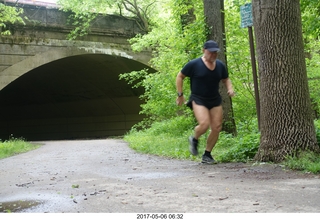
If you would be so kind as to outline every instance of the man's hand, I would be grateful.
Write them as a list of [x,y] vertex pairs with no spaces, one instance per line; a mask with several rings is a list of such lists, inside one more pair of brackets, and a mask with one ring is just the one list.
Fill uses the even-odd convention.
[[177,97],[176,102],[177,105],[181,106],[185,103],[185,99],[184,96],[179,96],[181,97]]
[[227,94],[231,97],[235,96],[235,93],[233,89],[231,89],[227,91]]
[[225,85],[227,90],[227,94],[231,97],[235,96],[235,93],[232,86],[231,80],[228,78],[224,79],[222,81]]

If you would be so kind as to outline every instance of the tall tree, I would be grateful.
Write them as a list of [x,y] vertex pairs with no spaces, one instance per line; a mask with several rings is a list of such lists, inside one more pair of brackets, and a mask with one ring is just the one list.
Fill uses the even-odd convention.
[[[206,23],[208,28],[207,39],[211,39],[216,41],[221,49],[219,53],[218,58],[224,62],[227,67],[227,61],[225,53],[225,48],[226,48],[225,44],[224,13],[223,15],[224,7],[224,0],[203,0],[204,6],[204,12]],[[222,97],[224,113],[224,121],[222,130],[223,130],[229,133],[236,134],[236,128],[233,111],[232,103],[231,99],[227,94],[226,88],[220,82],[220,89]]]
[[299,0],[253,0],[252,2],[256,42],[260,81],[261,121],[261,135],[260,146],[255,158],[260,161],[269,161],[280,162],[288,155],[292,155],[304,150],[319,151],[319,147],[317,143],[309,93],[306,69],[302,31],[301,17]]

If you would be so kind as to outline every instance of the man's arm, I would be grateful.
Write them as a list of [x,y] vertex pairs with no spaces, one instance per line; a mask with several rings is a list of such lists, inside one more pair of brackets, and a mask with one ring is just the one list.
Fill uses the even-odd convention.
[[230,97],[233,97],[235,94],[235,92],[234,92],[230,78],[225,78],[227,79],[222,79],[222,81],[226,87],[227,88],[227,92]]
[[180,106],[184,103],[185,98],[184,100],[183,91],[183,81],[185,77],[185,75],[180,72],[177,74],[176,81],[176,87],[178,94],[181,94],[181,96],[178,96],[176,100],[177,105],[181,105]]

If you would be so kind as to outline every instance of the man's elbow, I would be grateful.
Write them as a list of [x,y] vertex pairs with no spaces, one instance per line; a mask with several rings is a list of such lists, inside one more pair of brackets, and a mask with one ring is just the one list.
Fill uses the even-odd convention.
[[185,77],[180,71],[177,76],[177,79],[183,80]]
[[224,78],[226,79],[222,79],[222,81],[225,85],[229,80],[229,78]]

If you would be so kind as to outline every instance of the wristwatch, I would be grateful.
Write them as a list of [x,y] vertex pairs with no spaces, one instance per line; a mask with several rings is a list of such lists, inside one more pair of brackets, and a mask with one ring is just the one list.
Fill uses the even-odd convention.
[[183,93],[181,92],[176,93],[178,94],[178,98],[179,97],[183,96]]

